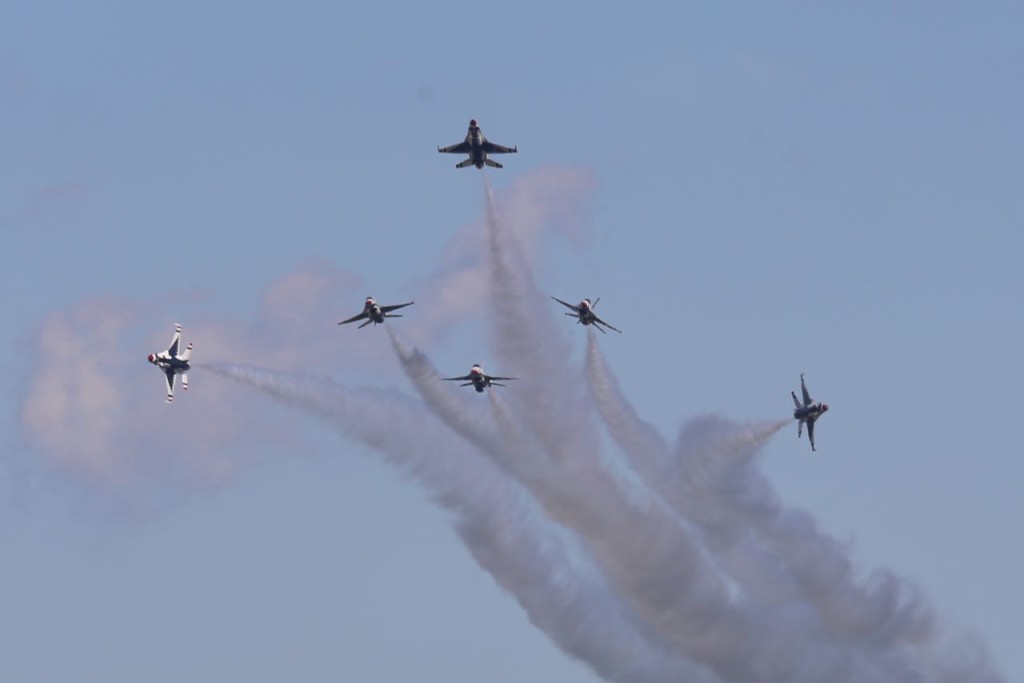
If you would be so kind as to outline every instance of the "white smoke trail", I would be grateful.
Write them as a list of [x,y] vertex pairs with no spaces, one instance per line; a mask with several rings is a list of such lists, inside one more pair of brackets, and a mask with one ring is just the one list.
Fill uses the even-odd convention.
[[[861,673],[869,680],[989,680],[983,666],[977,667],[977,657],[967,657],[971,664],[943,663],[935,653],[945,648],[935,630],[933,614],[913,587],[888,572],[875,572],[863,586],[857,579],[845,547],[819,530],[810,514],[783,508],[769,482],[755,465],[754,456],[767,439],[792,422],[788,420],[741,426],[713,416],[690,421],[681,432],[674,453],[651,425],[643,421],[623,396],[598,347],[595,335],[589,334],[586,359],[587,378],[594,401],[610,433],[641,478],[676,511],[700,529],[704,541],[723,567],[754,601],[777,615],[773,622],[806,632],[808,625],[819,633],[807,633],[808,641],[835,653],[847,650],[875,661]],[[849,680],[845,676],[833,671],[830,680]],[[916,653],[907,646],[922,645]]]
[[[885,607],[899,602],[907,608],[880,613],[898,617],[869,632],[876,640],[869,649],[862,640],[842,642],[821,638],[821,616],[801,600],[779,606],[764,600],[764,587],[752,592],[741,582],[727,582],[708,553],[714,550],[689,534],[689,525],[668,514],[654,498],[642,518],[599,458],[599,445],[589,427],[589,408],[570,389],[578,384],[564,374],[568,356],[529,301],[541,301],[527,266],[508,239],[489,185],[487,189],[489,242],[491,254],[492,302],[497,344],[518,372],[543,378],[545,384],[526,401],[509,402],[554,462],[550,476],[535,481],[528,469],[520,466],[510,471],[535,494],[548,513],[578,533],[612,583],[635,611],[681,652],[713,668],[724,680],[749,681],[875,681],[882,680],[913,681],[938,675],[946,665],[933,663],[926,651],[903,652],[914,640],[903,638],[929,619],[914,619],[916,601],[899,600],[888,581],[875,602]],[[762,512],[765,505],[778,505],[770,486],[750,461],[760,445],[785,424],[780,421],[741,431],[735,429],[708,449],[689,455],[680,490],[692,492],[703,475],[723,484],[730,496],[717,495],[745,515]],[[746,558],[764,562],[778,575],[781,563],[763,545],[731,542]],[[723,516],[721,531],[729,532],[737,511],[727,504],[714,511]],[[657,443],[647,439],[647,453],[657,452]],[[753,577],[737,572],[731,578],[761,578],[756,570]],[[700,634],[693,628],[696,620],[706,627]],[[566,434],[564,424],[574,425]]]
[[648,634],[644,634],[623,610],[619,599],[611,593],[573,537],[540,515],[533,498],[465,444],[457,441],[422,405],[394,392],[346,389],[329,380],[236,365],[206,365],[211,372],[252,386],[283,402],[322,419],[383,455],[390,462],[425,487],[440,506],[454,514],[455,529],[478,563],[518,600],[533,624],[548,634],[565,652],[590,666],[600,677],[613,681],[648,681],[664,683],[686,680],[698,683],[716,683],[702,668],[667,652]]
[[[479,563],[515,595],[531,619],[567,651],[586,662],[600,675],[613,680],[659,681],[682,680],[715,683],[834,683],[1003,683],[983,651],[941,639],[930,615],[899,580],[884,574],[861,585],[855,578],[847,550],[818,530],[809,516],[785,510],[755,461],[758,449],[783,423],[741,427],[713,417],[690,421],[672,448],[624,402],[606,365],[588,393],[582,375],[570,365],[569,349],[538,302],[545,301],[487,186],[487,220],[493,337],[505,371],[523,380],[490,400],[490,411],[440,380],[426,356],[391,335],[396,354],[423,403],[389,394],[375,405],[386,414],[405,404],[406,421],[373,417],[374,401],[360,399],[358,407],[329,395],[311,408],[411,472],[455,517],[456,529]],[[629,482],[603,457],[595,403],[638,476]],[[396,423],[414,427],[391,435]]]

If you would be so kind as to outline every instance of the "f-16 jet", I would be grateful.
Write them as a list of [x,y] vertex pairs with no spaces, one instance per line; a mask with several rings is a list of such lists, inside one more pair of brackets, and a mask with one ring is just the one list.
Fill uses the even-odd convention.
[[802,436],[803,425],[807,423],[807,429],[812,451],[816,450],[814,442],[814,425],[816,420],[830,408],[827,404],[812,400],[805,383],[803,374],[801,374],[802,404],[793,391],[791,393],[795,406],[794,419],[798,420],[798,437]]
[[465,383],[458,386],[473,386],[478,393],[483,393],[485,388],[493,386],[506,386],[498,381],[508,381],[518,379],[513,377],[504,377],[492,376],[485,374],[481,365],[478,363],[472,366],[470,373],[464,376],[448,378],[443,378],[447,381],[460,381]]
[[177,376],[181,376],[183,390],[188,390],[188,379],[187,372],[190,368],[190,357],[193,345],[190,341],[183,353],[179,353],[182,326],[175,323],[175,330],[169,348],[165,351],[148,355],[148,361],[161,369],[165,375],[167,390],[166,403],[172,403]]
[[442,153],[463,154],[469,154],[468,158],[456,164],[456,168],[462,168],[473,165],[482,170],[485,165],[497,168],[503,168],[502,164],[488,158],[488,154],[496,154],[517,153],[517,147],[507,147],[488,141],[482,133],[477,121],[474,119],[469,122],[468,132],[464,141],[447,147],[438,147],[438,152]]
[[377,304],[373,297],[367,297],[364,306],[364,310],[360,313],[352,317],[338,323],[338,325],[346,324],[364,319],[367,321],[357,327],[362,328],[372,323],[376,325],[384,322],[385,318],[403,317],[402,315],[390,313],[393,311],[413,304],[415,302],[409,302],[401,304],[384,306]]
[[565,315],[577,318],[577,322],[586,325],[594,325],[594,327],[603,333],[607,332],[602,326],[609,328],[621,334],[621,330],[618,329],[599,318],[594,311],[600,299],[598,298],[592,302],[589,298],[583,299],[579,304],[575,305],[569,303],[552,296],[551,298],[575,312],[571,313],[565,313]]

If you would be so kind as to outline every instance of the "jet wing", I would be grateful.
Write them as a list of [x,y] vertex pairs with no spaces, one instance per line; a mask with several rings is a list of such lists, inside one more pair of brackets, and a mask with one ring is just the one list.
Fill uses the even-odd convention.
[[595,324],[603,325],[621,334],[621,330],[607,323],[595,315],[593,317]]
[[472,375],[466,374],[468,375],[463,376],[447,378],[442,378],[446,381],[467,381],[472,379]]
[[177,325],[171,342],[166,353],[172,358],[177,357],[181,334],[181,325]]
[[165,376],[167,387],[167,398],[166,400],[169,404],[172,400],[176,381],[176,373],[171,369],[167,369],[165,372]]
[[368,316],[367,312],[364,311],[348,319],[342,321],[337,324],[339,325],[346,324],[367,318]]
[[405,303],[396,305],[382,306],[380,308],[383,313],[388,313],[395,310],[400,309],[413,304],[414,302]]
[[814,420],[807,420],[807,428],[809,439],[812,449],[812,451],[816,450],[814,442]]
[[552,299],[566,307],[578,313],[579,310],[577,306],[564,301],[552,296],[551,297]]
[[466,154],[470,153],[471,146],[469,142],[464,141],[453,145],[445,147],[438,147],[438,151],[441,153]]
[[488,141],[484,141],[482,145],[484,151],[489,154],[517,153],[517,147],[507,147]]
[[801,384],[804,406],[810,405],[812,401],[805,383],[803,374],[801,374]]
[[485,375],[485,379],[491,381],[501,381],[516,380],[519,378],[511,377],[507,377],[493,376]]

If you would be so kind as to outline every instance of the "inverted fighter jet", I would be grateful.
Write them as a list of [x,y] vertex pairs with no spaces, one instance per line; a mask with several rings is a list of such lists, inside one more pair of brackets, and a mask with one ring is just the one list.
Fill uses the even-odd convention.
[[148,361],[161,369],[165,375],[167,390],[166,403],[172,403],[177,375],[181,376],[183,390],[188,390],[188,379],[187,372],[190,368],[190,357],[193,345],[190,341],[183,353],[178,354],[182,328],[180,324],[175,324],[175,331],[169,348],[165,351],[148,355]]
[[585,298],[577,305],[573,305],[567,302],[552,296],[551,298],[575,312],[573,313],[565,313],[565,315],[577,318],[577,322],[584,325],[592,325],[604,334],[606,331],[602,326],[606,327],[620,333],[620,330],[602,320],[595,314],[594,309],[601,298],[598,298],[592,302],[589,298]]
[[794,415],[794,419],[798,420],[798,437],[802,436],[803,425],[806,424],[812,451],[816,450],[814,442],[814,425],[816,420],[830,408],[827,404],[812,400],[810,396],[804,380],[804,375],[801,373],[801,383],[803,403],[802,404],[793,391],[791,393],[795,406]]
[[413,304],[415,302],[409,302],[401,304],[384,306],[377,304],[373,297],[367,297],[364,306],[364,310],[360,313],[348,319],[339,322],[338,325],[342,325],[364,319],[367,321],[357,327],[362,328],[372,323],[376,325],[384,322],[385,318],[403,317],[402,315],[394,314],[390,312]]
[[462,168],[473,165],[482,170],[485,165],[497,168],[503,168],[503,165],[488,158],[489,154],[517,153],[517,147],[507,147],[488,141],[482,133],[475,119],[474,119],[469,122],[468,132],[464,141],[447,147],[438,147],[438,152],[442,153],[463,154],[469,154],[468,158],[456,164],[456,168]]
[[504,381],[515,380],[518,378],[510,377],[506,377],[490,376],[484,373],[482,366],[478,363],[473,365],[469,374],[460,377],[444,378],[447,381],[460,381],[465,382],[459,386],[473,386],[478,393],[483,393],[485,388],[493,386],[506,386],[498,381]]

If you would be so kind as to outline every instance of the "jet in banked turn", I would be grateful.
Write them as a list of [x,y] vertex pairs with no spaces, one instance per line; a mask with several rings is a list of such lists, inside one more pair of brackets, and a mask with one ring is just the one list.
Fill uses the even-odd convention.
[[801,374],[802,404],[793,391],[791,393],[795,406],[794,419],[798,420],[798,437],[802,436],[803,425],[807,423],[807,429],[812,451],[816,450],[814,442],[814,425],[817,419],[830,408],[827,404],[812,400],[805,383],[803,374]]
[[413,304],[415,302],[409,302],[401,304],[384,306],[377,304],[373,297],[367,297],[364,306],[364,310],[360,313],[337,324],[342,325],[364,319],[367,321],[357,327],[362,328],[372,323],[377,324],[383,323],[386,318],[404,317],[402,315],[390,313],[393,311]]
[[565,313],[565,315],[577,318],[577,322],[584,325],[592,325],[604,334],[606,331],[602,326],[607,327],[621,334],[621,330],[618,329],[599,318],[594,311],[601,298],[598,298],[592,302],[589,298],[585,298],[578,305],[573,305],[567,302],[552,296],[551,298],[575,312],[573,313]]
[[166,351],[149,354],[147,360],[163,371],[165,375],[167,390],[166,403],[172,403],[177,375],[181,376],[183,390],[188,390],[188,377],[187,373],[190,368],[190,357],[193,345],[190,341],[183,353],[179,353],[182,326],[175,323],[175,331],[170,345]]

